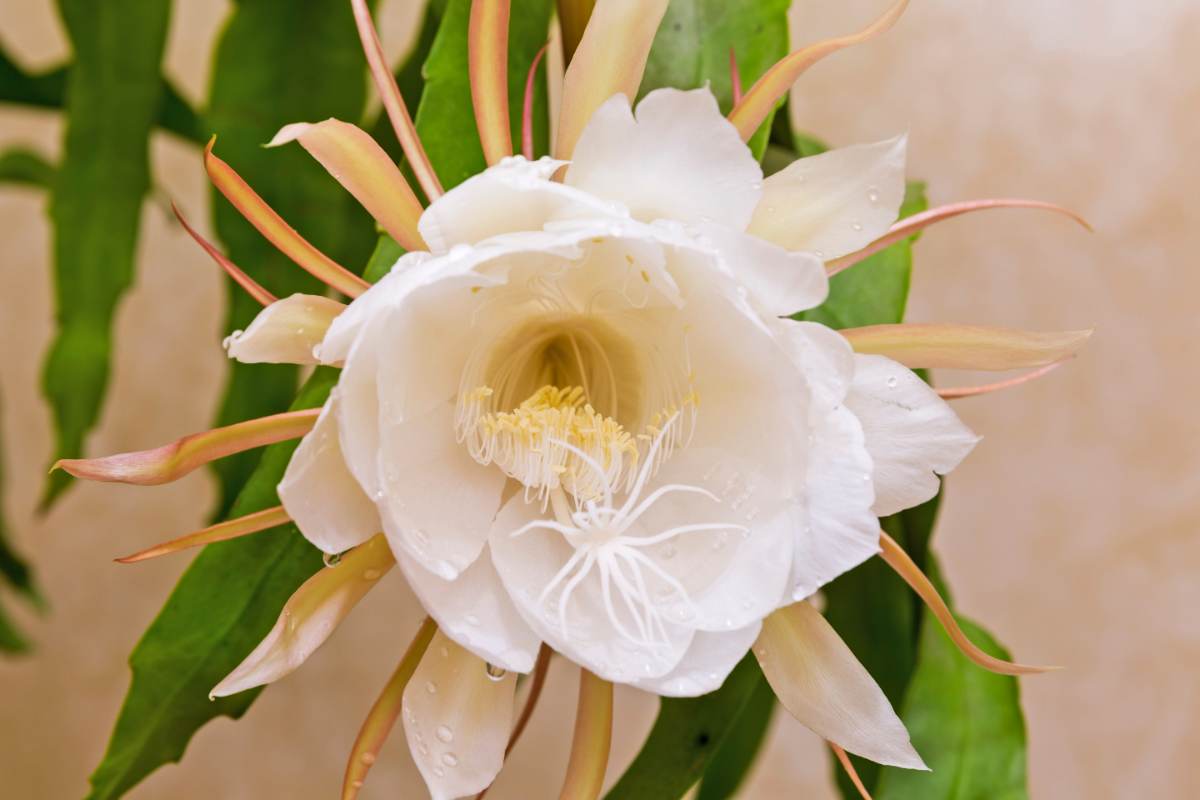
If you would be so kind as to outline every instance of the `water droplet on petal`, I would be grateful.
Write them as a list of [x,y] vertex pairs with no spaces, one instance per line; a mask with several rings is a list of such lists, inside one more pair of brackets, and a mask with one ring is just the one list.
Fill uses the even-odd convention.
[[868,201],[872,204],[879,204],[881,197],[878,187],[872,186],[868,188],[868,194],[867,192]]
[[472,614],[467,614],[464,619],[468,624],[473,625],[479,625],[480,621],[476,615]]
[[436,767],[433,771],[435,776],[439,778],[445,776],[445,770],[440,767]]
[[507,675],[506,670],[496,665],[489,663],[487,663],[485,667],[485,672],[488,678],[493,681],[500,681]]
[[439,725],[436,729],[435,734],[438,739],[447,744],[453,740],[453,732],[447,725]]
[[383,573],[380,570],[372,568],[364,571],[363,575],[363,579],[367,581],[373,581],[379,579]]
[[668,560],[672,558],[677,554],[677,550],[675,546],[668,543],[662,549],[660,554],[662,558]]
[[374,764],[376,760],[376,754],[369,752],[364,752],[360,757],[360,761],[365,765],[369,766]]
[[898,377],[892,376],[887,379],[886,383],[889,388],[896,388],[898,384]]
[[861,232],[863,230],[863,226],[862,222],[858,220],[854,220],[851,224],[852,229],[857,232]]
[[446,766],[453,767],[458,764],[458,757],[454,753],[448,752],[442,755],[441,760]]
[[437,686],[434,682],[430,681],[425,684],[425,689],[427,693],[431,694],[435,694],[437,691]]
[[336,567],[342,560],[342,553],[323,553],[323,562],[326,567],[331,568]]

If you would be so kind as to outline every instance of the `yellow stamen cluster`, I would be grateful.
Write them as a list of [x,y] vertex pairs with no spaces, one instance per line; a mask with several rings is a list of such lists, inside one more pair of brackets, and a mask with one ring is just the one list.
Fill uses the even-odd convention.
[[[561,486],[578,498],[590,499],[603,494],[605,486],[616,487],[636,466],[639,451],[634,438],[614,419],[599,413],[587,402],[583,388],[576,386],[562,388],[546,384],[512,411],[487,413],[478,418],[470,443],[473,456],[482,463],[494,463],[540,497]],[[492,393],[488,387],[480,387],[473,392],[472,402],[482,404]]]

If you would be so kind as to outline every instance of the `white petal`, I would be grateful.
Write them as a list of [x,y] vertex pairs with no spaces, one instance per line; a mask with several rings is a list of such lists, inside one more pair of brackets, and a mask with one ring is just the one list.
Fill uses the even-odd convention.
[[381,531],[382,527],[375,506],[364,493],[360,485],[348,469],[342,454],[338,430],[339,401],[337,389],[326,403],[314,427],[302,440],[292,457],[277,490],[283,506],[305,537],[325,553],[339,553],[365,541]]
[[377,537],[348,553],[337,566],[322,569],[306,581],[289,599],[271,631],[234,671],[212,690],[210,697],[226,696],[275,681],[294,671],[328,638],[339,623],[395,563],[384,537]]
[[332,322],[346,309],[345,305],[329,298],[314,295],[294,294],[266,306],[256,317],[245,331],[237,331],[225,340],[229,356],[243,363],[272,363],[315,364],[314,348],[320,344]]
[[489,551],[485,550],[455,581],[446,581],[427,571],[402,551],[397,554],[397,559],[406,578],[426,610],[437,622],[441,632],[490,663],[509,670],[528,673],[533,667],[541,641],[522,619],[503,586],[493,564]]
[[501,508],[488,541],[495,564],[506,589],[529,626],[552,647],[604,679],[618,682],[661,676],[676,666],[692,639],[693,630],[665,621],[667,641],[651,644],[636,642],[622,635],[619,625],[626,631],[637,633],[637,625],[615,592],[612,599],[617,622],[605,610],[598,567],[594,566],[571,592],[565,615],[566,629],[560,622],[558,598],[562,589],[575,573],[568,573],[553,592],[543,599],[542,593],[576,552],[559,533],[545,530],[531,530],[514,538],[512,533],[533,520],[546,518],[538,504],[525,502],[519,491]]
[[445,800],[473,796],[490,785],[501,769],[512,723],[517,677],[511,671],[498,678],[489,674],[486,662],[461,647],[439,631],[434,637],[404,692],[402,703],[404,728],[411,754],[434,800]]
[[828,294],[828,277],[822,260],[811,253],[798,251],[793,252],[760,238],[717,225],[708,224],[701,227],[701,235],[708,238],[716,248],[723,266],[749,292],[756,307],[768,316],[785,316],[820,305]]
[[500,496],[506,476],[494,466],[482,466],[474,461],[465,447],[456,440],[454,425],[454,406],[448,403],[422,418],[393,426],[383,425],[379,447],[381,496],[377,502],[387,535],[394,548],[403,550],[427,569],[445,580],[453,580],[478,557],[485,544],[491,522],[499,506]]
[[857,419],[843,406],[814,423],[805,488],[806,495],[807,523],[796,528],[792,598],[798,600],[807,597],[826,583],[878,553],[879,528],[877,519],[871,508],[874,498],[871,477],[872,464],[864,443],[863,431]]
[[853,146],[797,160],[787,168],[765,179],[761,200],[749,225],[749,232],[791,250],[803,250],[819,254],[826,261],[860,249],[885,233],[897,219],[905,191],[905,165],[907,136],[900,137],[874,144]]
[[883,356],[856,355],[854,383],[846,399],[846,406],[857,415],[866,436],[866,446],[874,462],[875,513],[880,516],[892,514],[930,499],[937,493],[939,485],[936,475],[944,475],[956,467],[980,440],[935,392],[908,368]]
[[662,696],[675,697],[694,697],[714,691],[720,687],[733,669],[749,650],[761,631],[761,623],[755,623],[740,629],[723,632],[698,632],[677,667],[662,677],[635,681],[633,686]]
[[623,204],[639,220],[670,219],[688,223],[714,220],[741,231],[749,221],[761,194],[762,171],[733,126],[722,116],[709,89],[688,90],[661,89],[651,92],[638,104],[636,122],[625,95],[615,95],[598,108],[578,142],[565,180],[568,185]]
[[421,217],[419,230],[433,252],[444,252],[458,244],[475,244],[496,235],[524,231],[540,231],[548,222],[577,218],[627,217],[627,213],[623,208],[551,179],[556,170],[567,163],[548,158],[530,162],[519,156],[493,166],[460,184],[432,203]]
[[826,620],[809,603],[797,603],[774,613],[764,621],[762,632],[753,649],[765,675],[781,702],[796,719],[819,735],[849,751],[878,763],[912,769],[928,769],[911,744],[908,733],[880,688]]
[[788,353],[793,364],[803,377],[811,399],[810,414],[819,416],[827,413],[844,401],[853,380],[855,367],[855,354],[846,339],[828,327],[815,323],[781,319],[774,326],[778,341]]

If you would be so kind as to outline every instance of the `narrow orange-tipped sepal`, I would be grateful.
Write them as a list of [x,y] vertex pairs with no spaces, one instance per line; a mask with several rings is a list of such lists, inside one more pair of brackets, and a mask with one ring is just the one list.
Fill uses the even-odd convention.
[[827,56],[847,47],[866,42],[884,33],[892,27],[907,7],[909,0],[898,0],[887,12],[873,23],[859,32],[810,45],[788,55],[771,67],[748,91],[730,113],[728,118],[736,127],[744,140],[748,141],[770,113],[777,102],[783,98],[798,78],[810,67]]
[[305,409],[251,420],[190,435],[157,448],[90,459],[67,459],[58,461],[52,469],[60,468],[78,478],[107,482],[118,482],[139,485],[156,485],[173,481],[214,460],[257,447],[304,436],[315,424],[321,409]]
[[335,262],[305,239],[285,221],[225,162],[212,152],[217,137],[212,137],[205,149],[205,166],[212,183],[267,240],[301,267],[331,287],[351,297],[357,297],[370,286],[367,282]]
[[668,5],[667,0],[604,0],[596,4],[579,45],[566,70],[554,154],[557,159],[569,160],[580,136],[598,107],[617,93],[625,94],[632,102],[640,85],[654,36]]
[[427,249],[418,229],[418,222],[424,209],[397,166],[371,136],[354,125],[333,118],[317,123],[296,123],[283,127],[268,145],[273,147],[296,140],[350,193],[401,246],[410,251]]
[[426,197],[431,201],[441,196],[443,189],[421,142],[395,79],[388,65],[366,0],[351,0],[353,13],[360,38],[372,77],[380,95],[381,101],[395,132],[402,149]]
[[1051,372],[1066,363],[1069,358],[1054,362],[1038,369],[1005,380],[977,386],[941,388],[936,389],[937,394],[944,399],[953,400],[982,395],[1015,387],[1035,380]]
[[171,206],[175,215],[185,230],[234,281],[254,299],[265,307],[279,299],[255,281],[231,261],[217,248],[194,229],[188,222],[176,204],[172,201]]
[[426,618],[418,630],[399,663],[365,718],[350,753],[343,782],[341,800],[355,800],[371,767],[375,762],[379,752],[394,726],[401,711],[404,691],[437,630],[437,626],[431,618]]
[[533,111],[535,95],[535,83],[538,68],[549,47],[548,41],[536,54],[528,71],[524,89],[522,123],[522,154],[528,160],[534,160],[534,144]]
[[826,742],[833,752],[847,775],[852,784],[858,792],[862,800],[872,800],[871,796],[863,783],[846,751],[836,744],[832,742]]
[[735,51],[732,46],[729,51],[729,60],[732,100],[735,105],[741,102],[743,95],[743,89]]
[[1083,217],[1064,207],[1047,202],[1023,199],[999,198],[961,202],[934,208],[899,221],[883,236],[862,249],[825,263],[827,272],[832,276],[909,237],[939,222],[973,212],[992,209],[1034,209],[1047,210],[1067,216],[1089,231],[1093,228]]
[[483,151],[488,164],[493,165],[513,153],[509,113],[507,73],[508,36],[510,9],[510,0],[472,0],[468,31],[468,69],[473,107]]
[[1059,669],[1055,667],[1021,665],[993,657],[976,646],[963,632],[954,616],[932,583],[894,539],[881,530],[880,540],[881,557],[918,595],[937,619],[956,646],[972,662],[994,673],[1014,676],[1042,673]]
[[572,746],[563,786],[558,800],[594,800],[600,796],[611,747],[613,712],[613,686],[581,666],[578,701]]
[[240,537],[276,527],[288,523],[291,519],[281,505],[226,521],[154,546],[130,555],[114,559],[117,563],[131,564],[166,555],[190,548]]
[[1005,328],[952,324],[894,324],[845,329],[840,332],[858,353],[886,356],[911,368],[942,368],[993,371],[1039,367],[1064,359],[1078,352],[1091,336],[1092,330],[1039,332]]

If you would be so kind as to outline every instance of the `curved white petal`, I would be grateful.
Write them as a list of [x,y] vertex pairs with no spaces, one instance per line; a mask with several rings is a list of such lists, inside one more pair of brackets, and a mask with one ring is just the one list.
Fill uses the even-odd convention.
[[245,331],[236,331],[226,339],[225,345],[229,356],[243,363],[272,363],[315,364],[314,348],[321,343],[330,325],[347,307],[341,303],[323,296],[295,294],[266,306],[255,318]]
[[897,219],[905,191],[906,135],[878,143],[847,147],[800,159],[764,181],[762,198],[749,225],[749,232],[791,250],[804,250],[818,254],[824,260],[830,260],[860,249],[884,234]]
[[771,316],[784,316],[819,306],[828,295],[828,277],[822,260],[811,253],[787,250],[766,240],[718,225],[708,224],[701,227],[701,235],[709,240],[716,248],[722,265],[749,293],[754,304],[765,314]]
[[892,514],[930,499],[938,492],[938,475],[944,475],[956,467],[980,440],[932,389],[908,368],[884,356],[856,355],[854,381],[845,403],[858,418],[864,430],[866,447],[874,463],[875,513],[880,516]]
[[908,733],[880,688],[829,624],[810,604],[801,602],[779,610],[766,619],[754,651],[766,677],[781,702],[796,719],[819,735],[848,751],[882,764],[912,769],[928,769],[912,746]]
[[698,631],[680,662],[672,671],[661,677],[634,681],[636,687],[662,696],[675,697],[695,697],[717,690],[741,659],[748,652],[761,630],[761,622],[756,622],[743,628],[721,632]]
[[814,424],[810,444],[808,470],[805,485],[807,521],[796,529],[791,598],[797,600],[807,597],[829,581],[861,563],[879,552],[879,522],[873,512],[872,463],[865,446],[862,428],[853,414],[844,407],[839,407]]
[[283,478],[277,488],[280,501],[305,538],[325,553],[339,553],[368,540],[383,529],[375,507],[348,468],[342,454],[338,431],[339,398],[336,389],[322,410],[315,426],[302,440],[289,462]]
[[848,342],[837,332],[821,324],[782,319],[774,325],[777,339],[788,354],[793,365],[803,375],[811,401],[810,414],[817,418],[842,404],[850,388],[855,373],[855,356]]
[[762,191],[762,171],[733,126],[720,113],[715,99],[707,88],[688,91],[661,89],[651,92],[637,105],[636,120],[625,95],[615,95],[598,108],[576,145],[565,183],[606,199],[621,202],[639,220],[671,219],[682,222],[719,221],[732,229],[743,230],[751,218]]
[[385,540],[379,536],[347,553],[336,566],[323,568],[307,580],[289,599],[274,627],[241,664],[212,690],[210,697],[226,696],[278,680],[295,670],[328,638],[339,623],[395,563]]
[[501,769],[513,719],[516,679],[514,672],[492,675],[486,662],[458,645],[439,631],[432,640],[403,694],[403,721],[410,752],[434,800],[445,800],[473,796],[489,786]]
[[506,477],[498,468],[476,464],[465,447],[455,439],[454,406],[448,403],[421,418],[395,425],[382,424],[379,446],[380,496],[377,501],[385,532],[394,548],[406,552],[426,569],[445,580],[453,580],[476,560],[484,546]]
[[402,551],[396,554],[403,573],[425,609],[437,622],[442,633],[490,663],[511,671],[528,673],[533,667],[540,644],[538,637],[523,620],[503,586],[493,564],[489,550],[485,549],[478,559],[453,581],[446,581],[427,571]]
[[420,219],[419,230],[434,253],[444,252],[459,244],[476,244],[490,237],[506,233],[541,230],[548,222],[578,218],[621,218],[629,216],[624,208],[551,179],[554,173],[568,162],[545,158],[531,162],[516,156],[506,159],[458,185],[430,205]]
[[[652,643],[635,641],[621,632],[637,634],[638,625],[615,592],[611,597],[612,615],[606,609],[599,567],[593,564],[585,574],[579,571],[588,562],[576,559],[574,569],[566,569],[576,552],[557,532],[541,529],[529,530],[514,538],[513,533],[534,520],[546,518],[539,504],[525,502],[520,492],[505,504],[496,519],[488,542],[500,578],[528,625],[550,646],[606,680],[621,682],[664,675],[676,666],[692,640],[693,630],[665,620],[666,640]],[[566,586],[571,588],[565,610],[558,601]],[[554,591],[545,592],[561,574]],[[575,584],[571,580],[580,573],[584,576]]]

